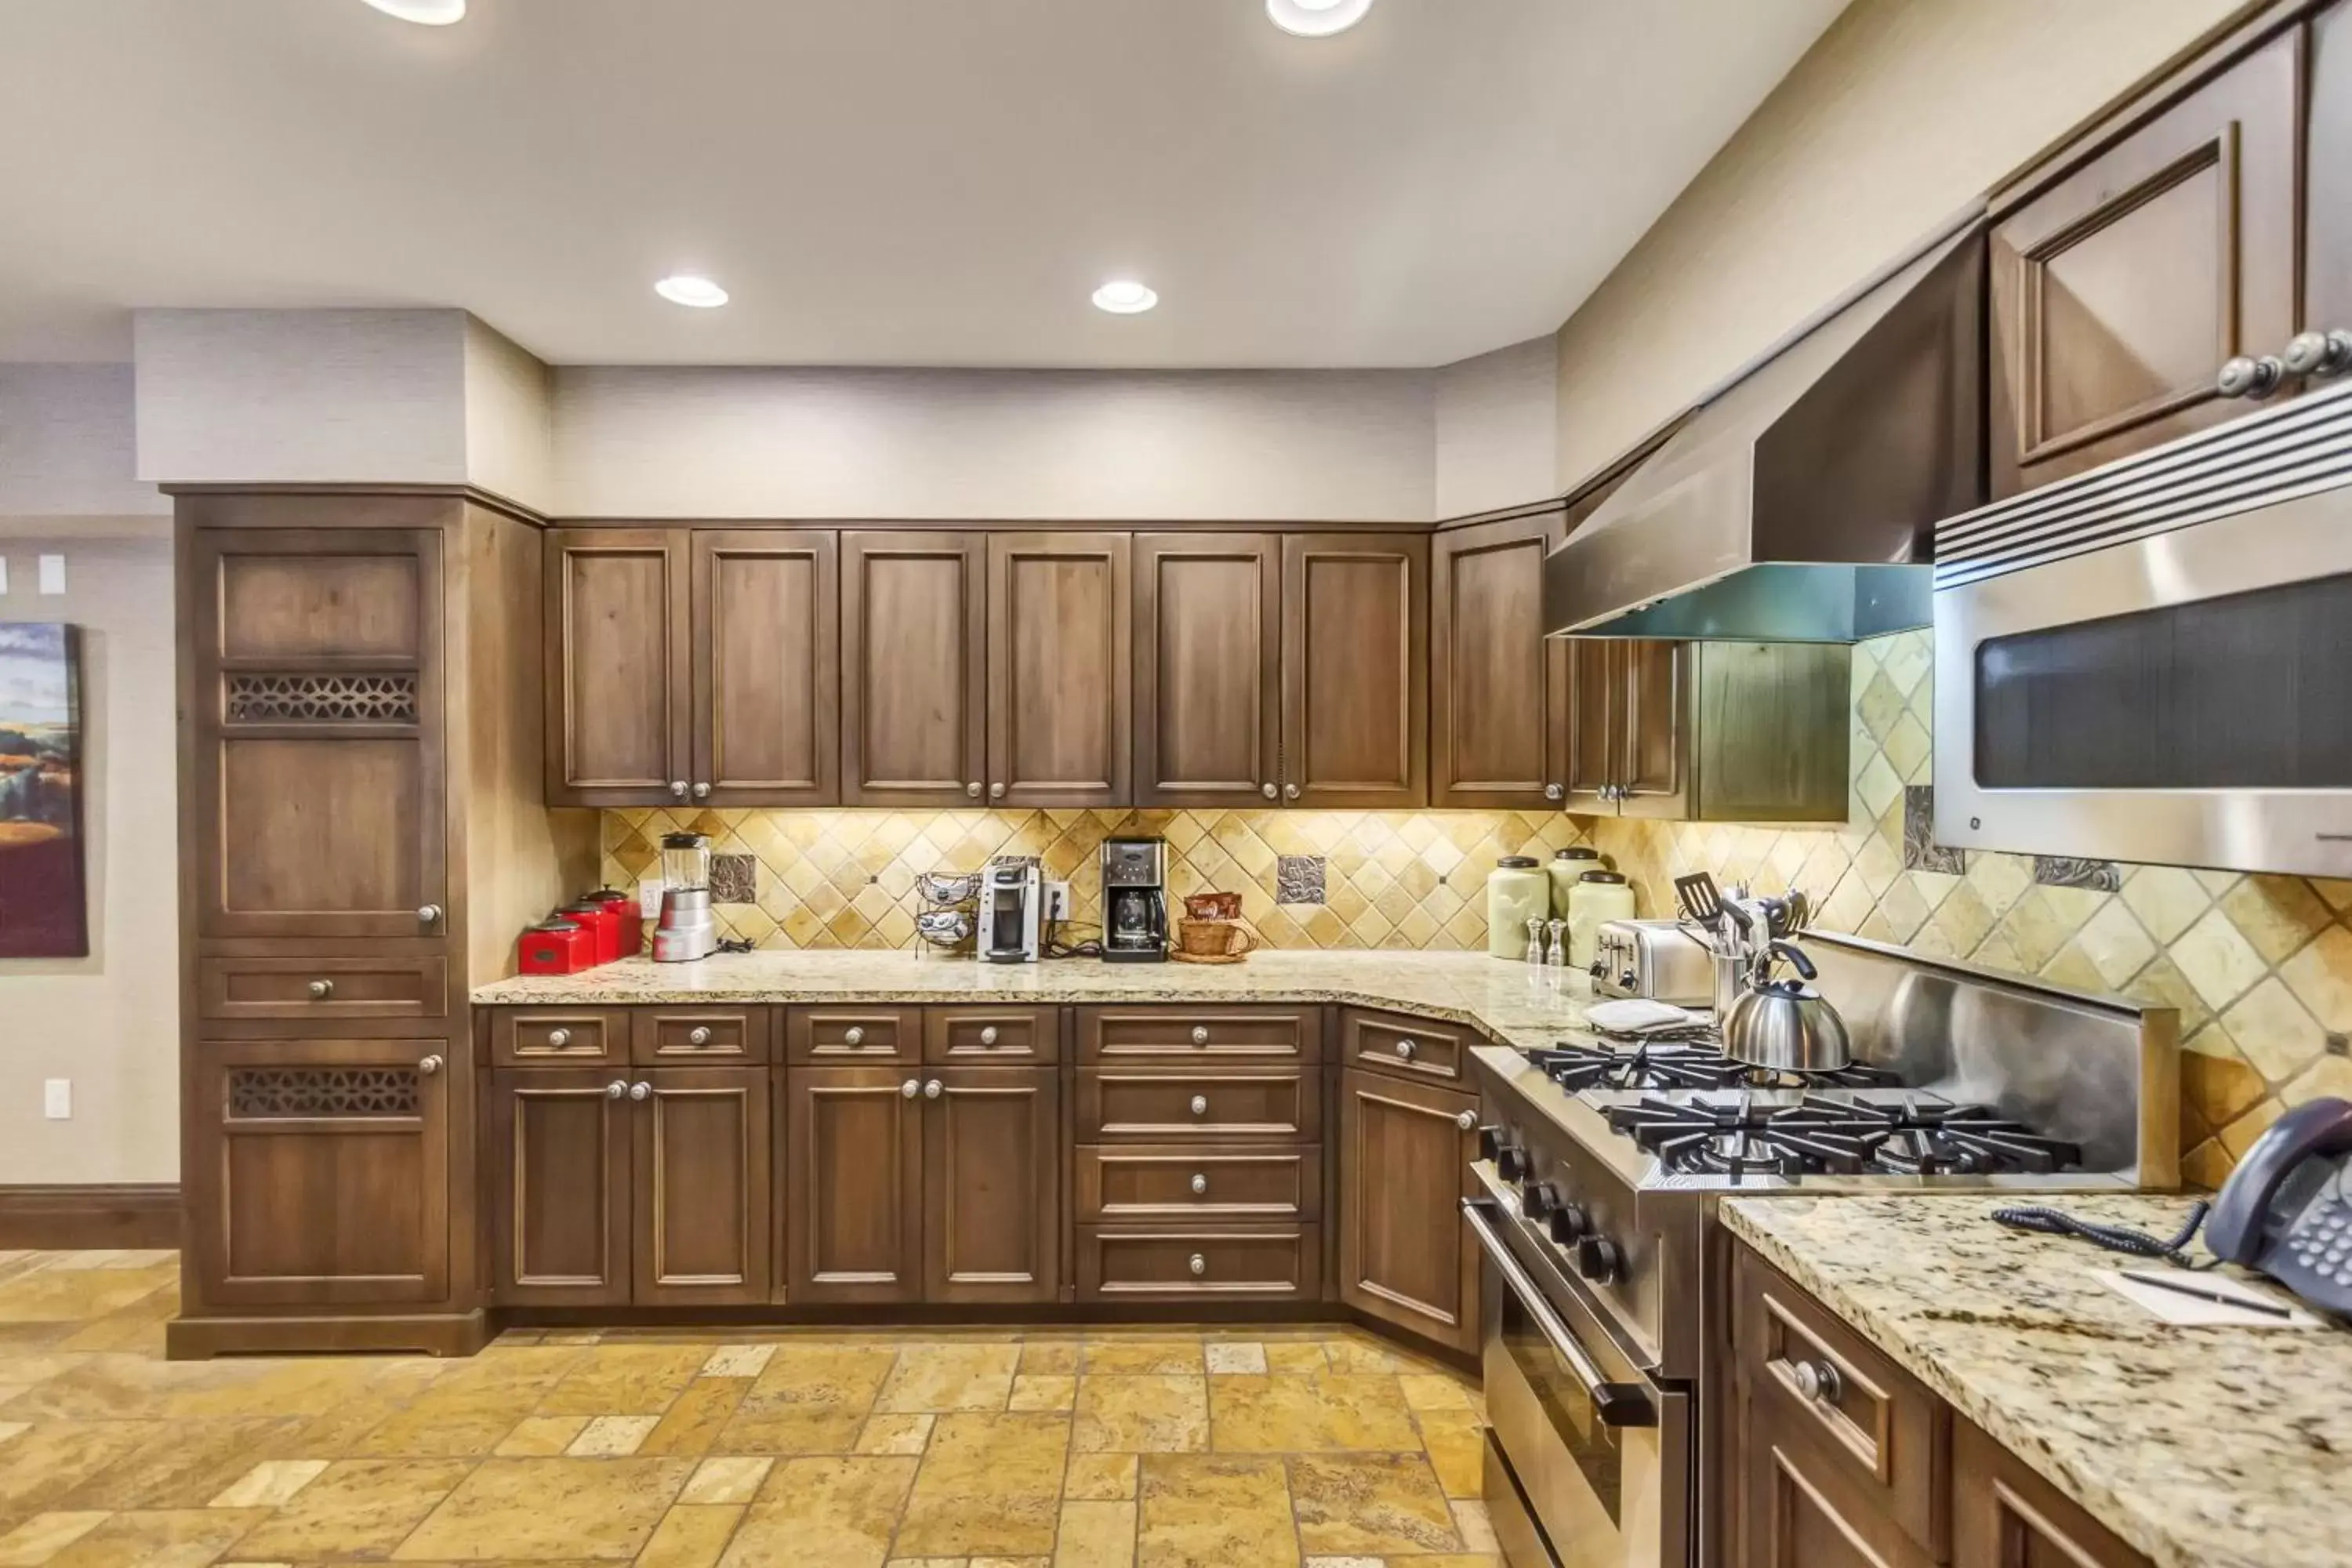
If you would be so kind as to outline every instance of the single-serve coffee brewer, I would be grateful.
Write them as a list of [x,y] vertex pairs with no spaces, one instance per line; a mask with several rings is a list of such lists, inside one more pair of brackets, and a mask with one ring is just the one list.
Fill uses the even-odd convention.
[[1166,844],[1159,837],[1117,837],[1106,839],[1100,848],[1104,913],[1104,936],[1101,957],[1107,962],[1163,962],[1168,956],[1170,937],[1166,888]]
[[711,900],[709,837],[698,833],[674,832],[662,838],[663,890],[660,915],[654,933],[652,955],[656,962],[691,962],[705,958],[716,950],[715,919]]

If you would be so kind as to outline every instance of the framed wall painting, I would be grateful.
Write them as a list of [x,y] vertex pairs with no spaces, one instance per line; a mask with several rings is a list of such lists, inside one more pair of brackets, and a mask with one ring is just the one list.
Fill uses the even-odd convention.
[[62,624],[0,622],[0,959],[80,957],[89,952],[83,795],[86,784],[80,763],[80,646],[77,627]]

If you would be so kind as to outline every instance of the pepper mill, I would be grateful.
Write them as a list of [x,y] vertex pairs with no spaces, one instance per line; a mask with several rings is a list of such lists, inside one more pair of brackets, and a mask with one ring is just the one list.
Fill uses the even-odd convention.
[[1555,918],[1548,922],[1550,943],[1546,962],[1551,966],[1564,968],[1567,961],[1563,937],[1568,922]]
[[1528,942],[1523,961],[1529,965],[1538,965],[1544,963],[1544,952],[1542,941],[1542,931],[1545,921],[1539,917],[1530,917],[1525,921],[1528,932]]

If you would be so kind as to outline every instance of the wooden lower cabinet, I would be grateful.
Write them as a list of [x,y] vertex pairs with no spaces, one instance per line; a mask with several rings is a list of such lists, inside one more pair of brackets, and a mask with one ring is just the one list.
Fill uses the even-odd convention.
[[452,1166],[449,1041],[428,1039],[200,1041],[195,1047],[185,1164],[188,1214],[187,1264],[206,1306],[365,1306],[436,1304],[449,1300],[452,1258],[451,1192],[466,1176]]
[[824,1067],[789,1068],[783,1097],[785,1298],[800,1303],[889,1303],[919,1300],[923,1279],[920,1195],[923,1166],[921,1078],[913,1067]]
[[1883,1516],[1856,1499],[1843,1485],[1836,1463],[1822,1449],[1784,1431],[1750,1423],[1739,1482],[1746,1518],[1744,1568],[1908,1568],[1931,1563]]
[[1062,1215],[1061,1099],[1058,1073],[1022,1068],[953,1068],[936,1070],[925,1080],[923,1210],[924,1299],[930,1301],[1050,1302],[1059,1299]]
[[1953,1559],[1956,1568],[2152,1568],[2148,1559],[2112,1534],[2024,1463],[1972,1424],[1955,1416],[1953,1455]]
[[1476,1096],[1382,1073],[1349,1068],[1341,1075],[1338,1267],[1340,1300],[1355,1309],[1453,1349],[1474,1351],[1479,1336],[1479,1254],[1458,1212],[1475,1154]]
[[497,1180],[491,1194],[492,1283],[497,1300],[505,1305],[736,1305],[766,1301],[771,1292],[772,1239],[770,1075],[765,1068],[656,1068],[626,1072],[596,1068],[512,1069],[492,1074],[488,1124]]

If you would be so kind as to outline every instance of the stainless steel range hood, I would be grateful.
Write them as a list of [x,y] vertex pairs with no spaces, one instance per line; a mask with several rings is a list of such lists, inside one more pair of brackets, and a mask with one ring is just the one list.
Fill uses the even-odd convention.
[[1719,393],[1630,476],[1545,564],[1544,609],[1551,635],[1757,641],[1845,642],[1930,624],[1933,524],[1984,501],[1982,363],[1983,228],[1972,220],[1869,285]]

